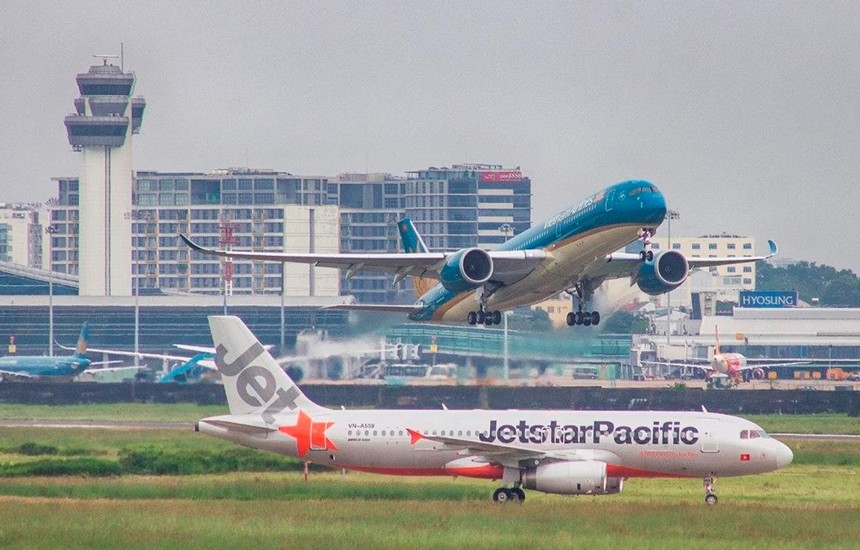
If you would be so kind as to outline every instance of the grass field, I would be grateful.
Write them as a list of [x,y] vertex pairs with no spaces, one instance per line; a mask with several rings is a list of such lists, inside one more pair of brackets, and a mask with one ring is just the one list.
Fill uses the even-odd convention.
[[[860,535],[860,498],[860,441],[785,440],[795,452],[795,463],[783,470],[765,475],[717,479],[718,506],[705,506],[700,479],[630,479],[619,496],[581,497],[546,495],[529,490],[526,504],[497,506],[489,498],[496,484],[481,480],[437,478],[401,478],[314,470],[305,483],[297,463],[270,454],[249,450],[188,431],[0,427],[0,547],[47,548],[383,548],[590,548],[744,548],[856,548]],[[2,405],[0,418],[185,421],[224,412],[223,408],[188,405],[143,405],[24,408]],[[162,466],[188,472],[203,466],[219,473],[187,475],[113,475],[111,470],[85,475],[28,475],[17,469],[46,461],[73,463],[91,460],[145,471]],[[771,432],[860,433],[860,420],[841,415],[819,415],[811,417],[750,417]],[[225,464],[242,471],[219,471]]]

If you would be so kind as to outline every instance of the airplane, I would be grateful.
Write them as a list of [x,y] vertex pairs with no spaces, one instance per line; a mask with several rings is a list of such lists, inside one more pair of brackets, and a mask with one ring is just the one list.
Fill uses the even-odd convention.
[[8,356],[0,357],[0,380],[14,379],[21,380],[30,380],[42,378],[49,378],[55,380],[71,380],[92,365],[99,365],[111,363],[116,361],[93,362],[86,357],[88,334],[88,325],[84,322],[74,353],[69,356]]
[[[98,353],[143,359],[157,359],[165,362],[164,369],[165,371],[158,380],[159,383],[176,382],[181,383],[199,379],[205,374],[206,370],[214,370],[214,364],[212,360],[215,350],[203,347],[178,344],[176,346],[187,351],[192,351],[197,353],[191,357],[167,354],[128,351],[115,349],[89,348],[89,351]],[[169,370],[166,364],[171,361],[175,363]],[[146,367],[123,367],[129,369],[142,369]],[[62,349],[71,349],[65,346],[58,344]]]
[[[501,323],[501,311],[537,303],[566,290],[576,297],[577,309],[567,314],[567,325],[599,325],[600,313],[587,308],[596,290],[605,280],[626,277],[650,296],[666,293],[680,286],[686,279],[691,269],[763,260],[776,254],[776,244],[769,240],[770,254],[766,256],[708,258],[687,258],[677,250],[651,251],[650,239],[667,215],[666,200],[657,187],[646,181],[633,180],[611,185],[489,251],[478,248],[466,248],[451,252],[430,252],[409,218],[400,219],[398,225],[405,253],[343,253],[329,254],[252,252],[203,248],[184,235],[179,235],[189,247],[200,253],[239,259],[291,262],[346,269],[348,278],[361,270],[393,272],[395,284],[407,276],[412,276],[419,299],[412,305],[375,304],[340,304],[324,306],[329,309],[402,312],[414,321],[459,322],[492,325]],[[642,241],[643,249],[639,254],[615,252],[637,239]]]
[[756,363],[751,364],[742,353],[720,352],[719,333],[715,326],[715,343],[714,352],[708,364],[669,361],[671,362],[653,362],[647,361],[642,363],[648,365],[664,365],[673,367],[692,368],[704,370],[708,380],[717,377],[726,377],[734,386],[744,382],[744,371],[751,371],[751,377],[762,380],[765,376],[765,368],[791,366],[805,364],[809,362]]
[[196,423],[195,431],[252,448],[256,448],[339,469],[397,475],[432,476],[458,476],[502,481],[502,485],[492,493],[494,502],[524,501],[525,489],[568,495],[621,493],[625,479],[640,477],[703,478],[706,504],[715,504],[714,482],[717,476],[740,476],[774,471],[790,464],[794,456],[788,446],[768,436],[760,426],[739,417],[703,412],[467,410],[334,410],[313,403],[289,378],[241,320],[234,316],[209,316],[209,323],[230,414],[203,418]]

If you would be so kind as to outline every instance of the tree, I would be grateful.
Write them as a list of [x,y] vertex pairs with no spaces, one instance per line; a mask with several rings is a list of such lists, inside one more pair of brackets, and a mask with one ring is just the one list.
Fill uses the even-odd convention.
[[834,307],[860,307],[860,279],[850,270],[845,269],[838,271],[830,266],[803,261],[782,267],[775,267],[765,261],[758,265],[756,280],[756,286],[758,290],[797,290],[801,301],[812,302],[813,298],[819,298],[819,305]]
[[609,316],[606,320],[601,323],[601,328],[604,333],[613,334],[643,334],[647,333],[649,324],[647,319],[640,313],[633,313],[625,311],[617,311]]

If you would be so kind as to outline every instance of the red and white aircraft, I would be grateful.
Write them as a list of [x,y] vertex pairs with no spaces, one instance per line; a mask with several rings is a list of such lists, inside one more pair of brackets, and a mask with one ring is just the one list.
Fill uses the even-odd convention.
[[708,379],[718,375],[726,376],[735,385],[744,382],[743,370],[752,370],[752,376],[757,379],[763,379],[765,375],[765,368],[808,364],[803,362],[763,363],[750,364],[745,356],[739,353],[720,352],[719,331],[715,326],[715,341],[714,352],[708,364],[669,361],[671,362],[643,362],[643,364],[664,365],[675,367],[692,368],[704,370]]
[[794,456],[787,446],[769,437],[759,426],[742,418],[705,412],[454,410],[333,410],[315,404],[302,393],[238,317],[212,316],[209,321],[216,352],[216,364],[223,381],[231,414],[200,419],[196,430],[249,447],[267,450],[335,468],[398,475],[462,476],[503,481],[492,497],[498,502],[525,499],[524,489],[563,494],[608,494],[621,492],[624,480],[633,477],[691,477],[704,479],[707,504],[717,503],[712,484],[717,476],[739,476],[773,471],[789,464]]

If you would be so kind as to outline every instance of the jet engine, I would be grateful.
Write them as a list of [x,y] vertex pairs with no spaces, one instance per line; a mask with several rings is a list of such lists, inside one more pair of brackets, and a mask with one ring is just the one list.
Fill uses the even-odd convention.
[[440,282],[449,291],[458,292],[478,287],[489,280],[493,272],[493,262],[488,252],[479,248],[461,249],[448,258],[440,272]]
[[754,379],[761,380],[765,378],[766,376],[765,370],[759,367],[752,370],[752,375]]
[[644,292],[650,295],[659,295],[675,289],[685,281],[689,272],[689,265],[684,255],[676,251],[669,250],[657,253],[652,261],[644,262],[640,267],[637,280],[639,288]]
[[621,492],[624,478],[606,477],[606,463],[598,461],[571,461],[542,464],[525,471],[523,477],[523,487],[548,493],[565,494],[612,494]]

